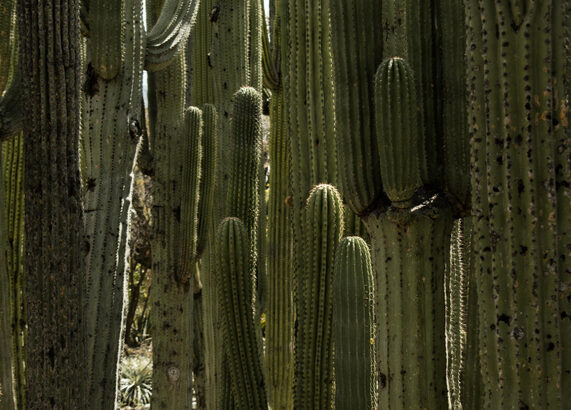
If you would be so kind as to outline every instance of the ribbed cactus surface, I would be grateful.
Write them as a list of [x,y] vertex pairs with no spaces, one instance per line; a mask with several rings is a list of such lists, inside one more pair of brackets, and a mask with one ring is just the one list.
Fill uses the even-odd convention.
[[471,141],[472,210],[474,221],[474,269],[478,284],[480,364],[482,379],[482,407],[495,408],[563,409],[569,406],[571,383],[569,372],[571,363],[569,314],[571,301],[569,283],[571,269],[570,246],[570,135],[568,121],[569,85],[567,76],[569,68],[569,3],[565,1],[519,2],[466,1],[469,114]]
[[20,2],[18,7],[19,47],[19,59],[25,115],[24,134],[24,194],[29,200],[25,201],[25,222],[27,327],[28,331],[26,372],[28,408],[84,408],[82,384],[87,379],[82,323],[85,253],[78,152],[80,125],[80,61],[79,2],[72,0],[59,3],[42,3],[28,1]]
[[376,395],[376,365],[374,347],[374,279],[369,249],[365,241],[359,237],[347,237],[342,239],[338,246],[335,259],[335,271],[333,291],[333,323],[335,339],[335,379],[336,385],[335,408],[339,410],[362,409],[375,409]]
[[335,253],[343,231],[343,210],[340,195],[332,185],[319,184],[311,192],[304,210],[303,249],[303,263],[302,268],[295,278],[296,282],[294,298],[296,313],[294,348],[294,409],[323,409],[332,407],[335,400],[333,366],[333,282]]
[[216,270],[223,325],[224,345],[230,371],[234,403],[237,409],[267,409],[266,393],[262,369],[261,340],[258,340],[253,308],[254,296],[254,271],[251,267],[250,260],[250,242],[245,225],[237,218],[224,218],[217,231],[216,239]]
[[377,137],[377,147],[380,159],[381,176],[385,192],[396,207],[405,207],[410,205],[410,201],[416,189],[422,186],[422,168],[425,161],[424,140],[421,130],[418,126],[417,109],[414,75],[408,64],[402,58],[394,57],[385,60],[379,67],[375,76],[375,114]]

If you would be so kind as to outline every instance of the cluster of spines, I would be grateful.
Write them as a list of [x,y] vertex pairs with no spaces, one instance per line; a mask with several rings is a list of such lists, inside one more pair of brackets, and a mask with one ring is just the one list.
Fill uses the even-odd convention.
[[321,184],[314,187],[310,194],[304,211],[303,240],[303,265],[296,277],[295,299],[297,327],[295,332],[294,351],[294,409],[330,408],[334,402],[333,349],[332,310],[334,263],[335,253],[343,231],[343,209],[340,195],[332,185]]
[[336,391],[335,408],[340,410],[361,409],[375,409],[376,379],[376,368],[374,346],[374,281],[368,245],[361,237],[344,237],[338,245],[335,260],[335,270],[333,296],[333,322],[335,337],[335,369]]
[[267,404],[260,348],[252,307],[254,302],[253,295],[254,273],[251,268],[249,254],[250,243],[246,227],[238,218],[228,217],[221,222],[216,235],[216,266],[218,291],[222,310],[224,344],[230,372],[233,397],[236,409],[246,409],[261,410],[267,408]]

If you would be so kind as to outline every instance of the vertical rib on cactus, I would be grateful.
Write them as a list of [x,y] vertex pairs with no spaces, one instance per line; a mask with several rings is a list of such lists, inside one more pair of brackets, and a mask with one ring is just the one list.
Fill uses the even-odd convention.
[[182,178],[182,171],[190,150],[185,146],[190,142],[184,130],[185,84],[184,53],[165,69],[151,74],[154,81],[157,118],[153,128],[151,144],[154,161],[154,170],[152,190],[153,198],[153,239],[151,244],[153,259],[153,285],[151,289],[152,310],[151,314],[153,345],[153,388],[152,405],[162,408],[190,409],[192,405],[192,369],[191,364],[192,344],[192,279],[188,276],[183,276],[177,270],[182,253],[180,236],[183,230],[181,216],[183,191],[187,189],[189,183]]
[[[447,378],[449,409],[461,410],[470,406],[463,406],[474,398],[465,396],[465,376],[477,381],[476,376],[466,372],[466,369],[479,373],[478,369],[466,362],[472,358],[468,349],[468,331],[473,325],[469,320],[468,313],[470,309],[468,303],[475,308],[474,301],[469,299],[472,294],[470,269],[471,247],[471,227],[469,218],[455,220],[452,231],[450,243],[450,260],[445,276],[444,288],[446,308],[446,333],[445,337],[447,358]],[[475,386],[468,386],[470,392]]]
[[483,406],[493,408],[564,408],[569,400],[569,370],[568,341],[563,338],[568,327],[569,291],[563,284],[568,282],[571,263],[569,257],[569,139],[565,98],[564,72],[565,34],[562,16],[570,10],[565,1],[527,2],[523,8],[514,8],[514,2],[467,2],[469,35],[467,49],[469,59],[470,129],[472,140],[472,181],[475,191],[472,201],[475,229],[475,267],[478,283],[481,365],[483,384]]
[[0,339],[0,408],[8,410],[15,409],[15,394],[12,371],[13,359],[12,339],[13,333],[11,330],[11,280],[8,269],[7,257],[9,253],[9,244],[5,220],[5,216],[4,208],[8,208],[4,191],[3,174],[4,168],[1,154],[0,156],[0,252],[0,329],[2,336]]
[[78,157],[78,146],[80,126],[80,61],[79,2],[72,0],[59,3],[40,3],[26,0],[20,2],[18,7],[19,47],[19,64],[26,121],[24,125],[24,195],[30,200],[25,201],[25,256],[27,317],[28,330],[26,371],[27,385],[27,408],[56,408],[83,409],[86,404],[82,384],[86,379],[87,370],[83,362],[85,356],[82,324],[85,253]]
[[86,381],[90,403],[100,403],[104,407],[112,407],[116,401],[117,383],[117,367],[120,349],[125,297],[125,262],[128,233],[127,229],[132,180],[131,173],[134,165],[136,149],[143,128],[142,107],[142,75],[144,55],[144,41],[142,21],[142,6],[138,0],[123,0],[123,18],[118,21],[112,20],[119,28],[125,61],[112,80],[104,80],[93,68],[93,52],[97,51],[99,46],[90,47],[92,39],[88,39],[87,70],[83,87],[81,155],[86,238],[89,244],[86,265],[87,298],[85,315],[87,352],[86,367],[89,373]]
[[254,297],[254,271],[250,262],[250,239],[247,234],[247,228],[238,218],[230,217],[223,220],[218,229],[215,240],[217,244],[216,252],[218,290],[220,299],[223,325],[224,344],[231,376],[234,402],[237,409],[246,409],[259,410],[267,408],[266,394],[262,369],[261,340],[258,341],[253,309]]
[[335,337],[335,372],[336,392],[335,409],[342,410],[360,409],[367,410],[376,408],[376,368],[374,348],[374,282],[369,249],[365,241],[359,237],[346,237],[339,243],[335,259],[335,271],[333,293],[333,322]]
[[190,85],[193,89],[192,94],[193,95],[192,104],[198,106],[208,103],[214,103],[212,77],[212,73],[209,61],[209,56],[212,38],[212,24],[210,18],[214,5],[214,0],[201,0],[199,7],[196,24],[191,40],[193,44],[192,66],[194,82]]
[[382,194],[382,189],[379,168],[379,159],[375,140],[374,97],[374,75],[382,59],[382,32],[378,29],[381,16],[381,2],[375,0],[359,1],[340,0],[332,2],[331,10],[332,50],[335,69],[335,103],[337,152],[344,164],[339,170],[340,186],[344,199],[355,213],[360,214],[370,209]]
[[192,272],[194,272],[197,259],[199,190],[201,179],[202,143],[203,122],[201,109],[194,107],[189,107],[184,114],[184,144],[179,148],[185,150],[183,154],[181,186],[180,211],[180,241],[179,271],[176,275],[183,280],[192,279]]
[[396,57],[385,60],[380,66],[375,76],[375,97],[377,146],[380,157],[380,167],[383,184],[386,194],[396,207],[409,207],[411,199],[416,190],[422,185],[421,172],[424,156],[424,147],[422,131],[418,126],[415,85],[413,73],[408,65],[403,59]]
[[270,111],[270,186],[268,236],[268,305],[266,327],[266,361],[268,380],[269,405],[276,410],[288,410],[292,408],[292,384],[293,368],[291,347],[293,324],[292,276],[290,210],[288,185],[290,157],[290,147],[289,140],[286,136],[286,120],[283,89],[279,88],[272,93]]
[[296,327],[294,349],[294,409],[324,409],[333,407],[334,398],[332,309],[334,262],[336,249],[343,230],[343,209],[339,193],[332,185],[320,184],[311,191],[304,213],[303,240],[303,266],[295,279],[297,283],[295,289]]
[[24,206],[23,183],[23,141],[21,132],[16,136],[2,144],[2,170],[3,178],[0,182],[4,184],[5,194],[5,207],[6,233],[8,241],[7,267],[10,280],[11,327],[13,358],[13,377],[16,407],[22,410],[26,408],[25,399],[25,365],[26,325],[25,302],[25,276],[23,267],[24,247]]

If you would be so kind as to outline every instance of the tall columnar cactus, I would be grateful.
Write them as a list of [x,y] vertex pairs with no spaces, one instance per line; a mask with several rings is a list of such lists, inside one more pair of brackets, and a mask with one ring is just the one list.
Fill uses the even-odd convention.
[[[366,223],[371,237],[377,291],[376,312],[379,328],[375,340],[380,377],[379,404],[391,408],[446,408],[445,351],[441,338],[444,331],[444,310],[443,283],[453,217],[464,211],[468,186],[466,155],[457,154],[467,150],[466,130],[463,126],[465,101],[461,91],[463,66],[462,35],[448,35],[463,32],[462,5],[452,1],[441,0],[430,4],[408,1],[386,1],[369,4],[340,1],[332,10],[332,53],[335,64],[335,95],[350,109],[337,104],[335,108],[341,130],[337,137],[339,167],[345,200]],[[395,57],[380,67],[376,84],[378,95],[373,106],[373,74],[381,60],[380,49],[385,57]],[[362,21],[382,15],[383,37],[378,34],[375,23],[363,25]],[[371,42],[378,53],[361,50],[363,41]],[[371,106],[376,109],[376,131],[372,123]],[[438,61],[454,61],[453,65],[444,69]],[[408,144],[402,142],[398,135],[408,138]],[[350,53],[359,55],[351,59],[344,57]],[[440,104],[443,94],[450,100]],[[448,172],[456,178],[448,183]],[[350,27],[362,27],[362,30],[351,31]],[[349,68],[346,61],[356,61]]]
[[[142,3],[138,0],[92,2],[88,11],[89,33],[85,65],[85,82],[83,87],[82,126],[80,149],[86,236],[89,251],[86,260],[86,280],[87,298],[85,315],[87,352],[88,386],[89,401],[105,407],[112,407],[116,401],[117,365],[119,358],[125,298],[125,261],[128,238],[128,215],[130,204],[132,174],[137,146],[144,126],[142,107],[142,77],[145,54],[145,41],[142,18]],[[119,12],[123,7],[124,13]]]
[[80,63],[79,2],[73,0],[56,3],[41,3],[26,0],[19,2],[18,12],[19,44],[19,67],[22,83],[22,97],[25,102],[24,147],[24,195],[30,200],[25,201],[25,223],[27,327],[28,331],[26,372],[28,408],[85,408],[82,384],[87,378],[87,369],[84,365],[85,355],[81,315],[83,311],[85,252],[78,153],[80,122]]
[[303,244],[303,263],[301,271],[297,274],[294,298],[296,313],[296,320],[294,348],[294,409],[319,409],[332,408],[334,401],[333,349],[332,310],[334,263],[335,253],[343,231],[343,210],[340,195],[332,185],[320,184],[311,191],[304,214],[304,228],[302,232]]
[[333,323],[335,339],[335,375],[336,391],[335,408],[340,410],[361,409],[376,409],[376,367],[374,347],[374,280],[369,249],[365,241],[359,237],[346,237],[339,244],[335,259],[335,271],[333,291]]
[[252,267],[250,253],[250,239],[247,233],[247,228],[238,218],[230,217],[224,219],[217,230],[216,241],[216,277],[221,305],[221,313],[223,325],[224,344],[232,381],[232,389],[235,407],[239,409],[267,409],[266,393],[262,369],[261,340],[259,340],[253,311],[255,271]]
[[469,107],[472,167],[472,210],[474,221],[474,268],[478,287],[480,364],[483,383],[481,395],[483,408],[513,408],[556,409],[568,407],[571,389],[570,318],[571,239],[570,233],[571,191],[570,130],[568,122],[569,92],[569,1],[515,2],[467,1],[467,40]]

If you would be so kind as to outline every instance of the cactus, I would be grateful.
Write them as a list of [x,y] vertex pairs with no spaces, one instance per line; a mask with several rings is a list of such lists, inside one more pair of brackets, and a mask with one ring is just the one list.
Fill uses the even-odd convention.
[[333,352],[332,309],[334,264],[335,252],[343,230],[343,210],[339,193],[332,185],[320,184],[311,191],[304,214],[303,245],[303,262],[302,269],[296,277],[294,300],[296,312],[296,326],[294,346],[294,409],[332,408],[334,401]]
[[224,219],[218,229],[216,237],[217,246],[216,251],[218,292],[220,297],[224,339],[224,344],[231,376],[234,402],[237,409],[267,409],[266,395],[262,370],[261,342],[257,336],[256,325],[254,321],[254,313],[252,309],[254,298],[254,280],[250,254],[251,240],[248,236],[246,227],[238,218],[230,217]]
[[[82,323],[85,259],[78,152],[80,121],[80,85],[79,2],[46,3],[39,7],[34,2],[23,1],[17,9],[19,33],[19,59],[24,107],[24,196],[30,200],[25,201],[25,250],[27,327],[28,331],[26,366],[27,389],[26,406],[30,408],[85,408],[82,384],[87,378],[87,370],[83,363],[85,356]],[[44,45],[40,51],[38,44]]]
[[340,410],[359,409],[376,409],[376,369],[374,346],[374,282],[369,249],[365,241],[359,237],[345,237],[338,246],[335,261],[335,271],[333,291],[333,322],[335,338],[335,373],[336,391],[335,408]]
[[421,170],[425,155],[422,134],[417,125],[416,104],[414,77],[408,65],[402,58],[388,58],[380,65],[375,77],[375,100],[377,137],[381,176],[385,191],[394,206],[401,207],[408,207],[415,191],[422,186],[421,175]]
[[[88,12],[90,36],[87,41],[87,53],[85,65],[85,81],[83,85],[82,124],[80,150],[86,237],[89,245],[86,261],[86,308],[85,312],[88,378],[86,382],[90,403],[97,403],[106,408],[113,406],[116,400],[117,384],[117,364],[119,359],[126,287],[125,262],[128,238],[128,216],[130,204],[132,177],[137,145],[141,136],[143,124],[142,101],[142,76],[144,57],[144,35],[142,21],[142,6],[139,0],[124,0],[120,2],[103,2],[97,6],[94,2]],[[105,22],[101,20],[100,13],[115,11],[115,6],[125,10],[120,19],[114,17]],[[109,56],[99,56],[108,47],[115,50]],[[113,37],[117,32],[121,33],[118,39]]]
[[571,383],[568,371],[571,361],[569,353],[569,327],[570,291],[568,286],[571,267],[569,252],[570,177],[568,109],[569,97],[568,75],[569,65],[569,3],[560,1],[528,2],[485,2],[466,1],[468,37],[467,41],[469,106],[472,168],[472,209],[474,221],[474,268],[478,288],[480,365],[482,377],[481,406],[491,408],[564,408],[568,406]]
[[[445,385],[445,349],[439,338],[444,331],[443,283],[453,217],[465,213],[465,193],[469,186],[466,155],[468,139],[462,122],[465,117],[463,94],[457,90],[462,81],[463,66],[462,35],[450,39],[449,33],[458,33],[463,25],[462,6],[452,1],[443,0],[427,5],[409,1],[382,1],[382,11],[379,4],[361,5],[340,1],[332,10],[333,56],[336,74],[336,95],[350,109],[337,104],[336,113],[341,130],[337,136],[339,169],[346,201],[366,223],[371,239],[377,291],[376,316],[380,325],[375,339],[380,382],[379,402],[382,407],[409,408],[417,407],[442,408],[446,406]],[[383,55],[389,57],[379,67],[375,84],[376,131],[366,119],[371,119],[372,74],[380,59],[381,41]],[[363,13],[382,16],[383,42],[375,27],[361,24]],[[442,61],[453,61],[454,65],[445,69],[435,62],[436,49]],[[349,60],[360,62],[348,68],[345,55],[360,55]],[[372,42],[372,50],[362,50],[362,41]],[[347,35],[355,25],[364,29]],[[450,99],[444,105],[439,102],[443,95]],[[421,354],[424,360],[414,359]],[[360,92],[352,92],[355,86]]]

